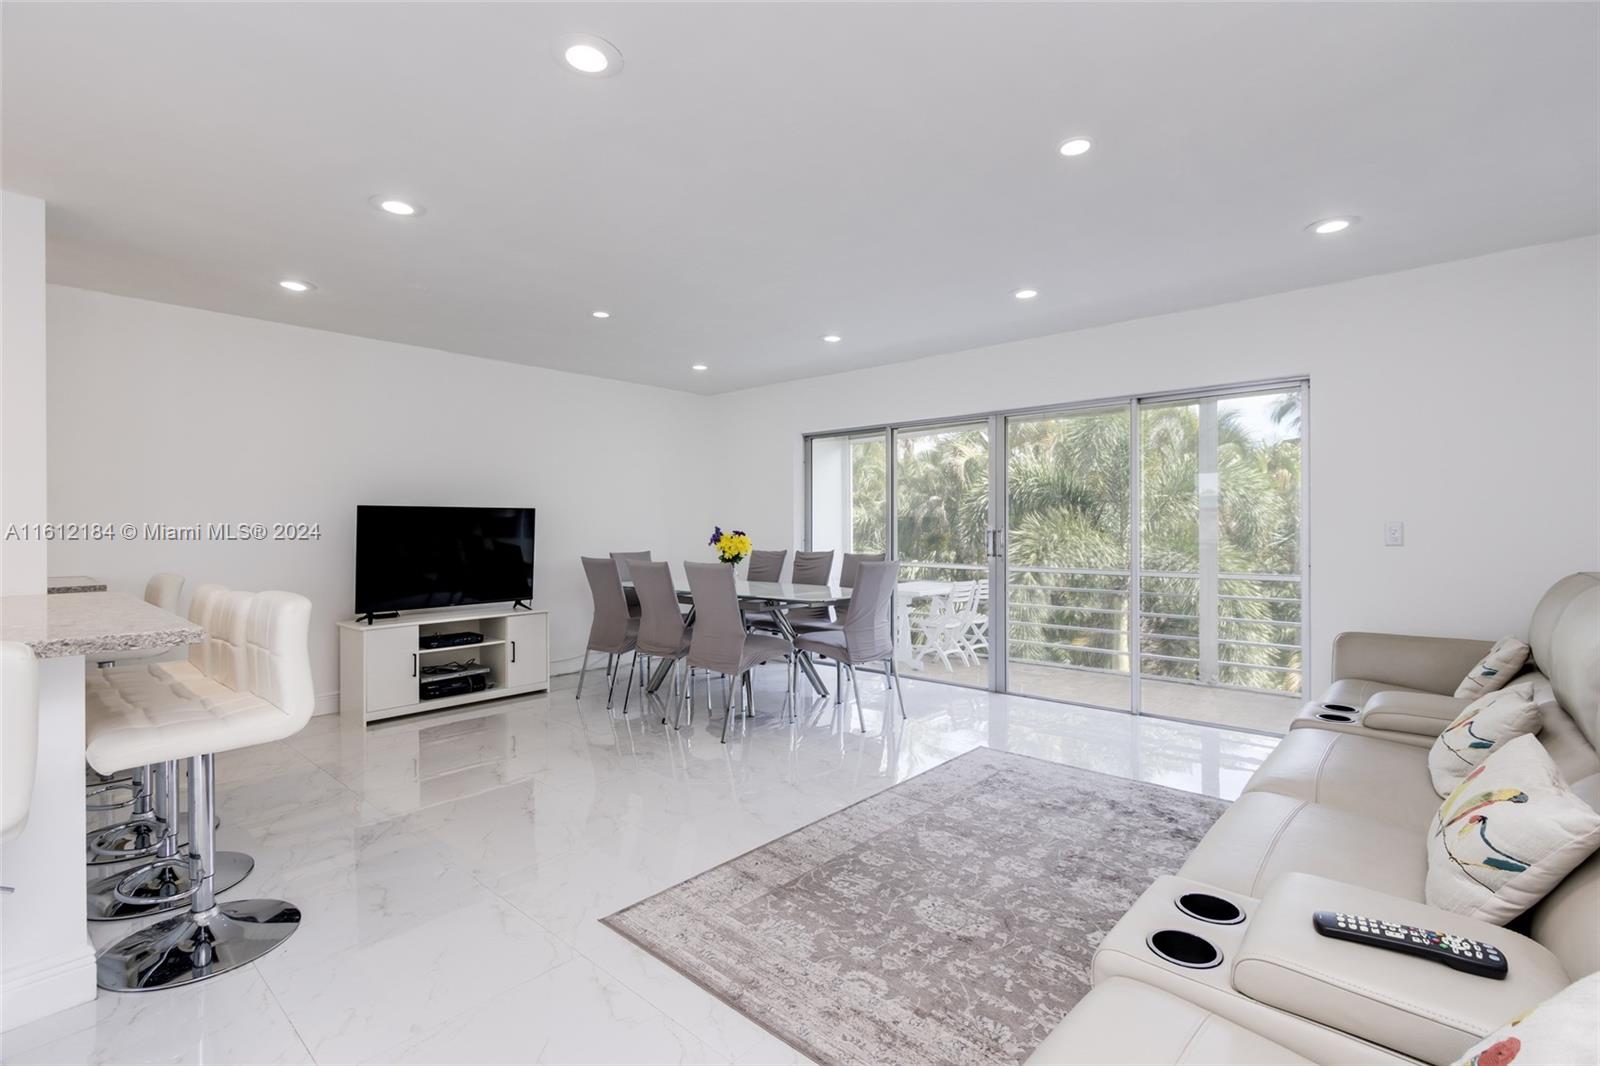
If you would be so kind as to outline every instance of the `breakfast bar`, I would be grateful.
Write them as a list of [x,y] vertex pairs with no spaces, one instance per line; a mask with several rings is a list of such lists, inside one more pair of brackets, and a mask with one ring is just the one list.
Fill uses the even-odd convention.
[[[27,644],[39,659],[38,746],[37,776],[27,826],[0,849],[0,882],[12,889],[0,911],[4,974],[0,976],[0,1012],[8,1028],[95,998],[95,960],[85,927],[86,896],[84,866],[85,666],[132,652],[148,654],[197,642],[204,636],[201,626],[121,592],[95,591],[0,597],[0,640]],[[32,708],[6,707],[4,713],[32,713]]]

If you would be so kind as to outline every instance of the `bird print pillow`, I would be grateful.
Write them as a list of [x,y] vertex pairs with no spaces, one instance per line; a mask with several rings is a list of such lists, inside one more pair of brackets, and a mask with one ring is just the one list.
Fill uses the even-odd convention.
[[1476,698],[1505,686],[1522,668],[1531,653],[1529,645],[1514,637],[1507,636],[1498,641],[1484,658],[1467,674],[1454,693],[1455,698]]
[[1428,767],[1435,789],[1441,797],[1448,796],[1467,773],[1484,761],[1495,748],[1516,736],[1538,732],[1542,725],[1542,715],[1535,701],[1533,682],[1522,682],[1485,695],[1467,706],[1434,742],[1428,757]]
[[1442,805],[1430,828],[1425,899],[1430,905],[1502,926],[1535,904],[1600,846],[1600,814],[1570,790],[1536,736],[1523,734],[1492,750],[1486,760],[1468,773]]
[[1575,1064],[1600,1062],[1600,1028],[1595,1021],[1600,1012],[1600,972],[1581,979],[1501,1027],[1472,1047],[1455,1066],[1571,1066]]

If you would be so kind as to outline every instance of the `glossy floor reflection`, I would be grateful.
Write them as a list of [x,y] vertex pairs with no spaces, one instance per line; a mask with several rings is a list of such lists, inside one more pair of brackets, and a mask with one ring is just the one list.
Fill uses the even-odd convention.
[[[224,899],[275,895],[303,909],[304,926],[283,948],[240,971],[181,990],[113,996],[6,1033],[0,1051],[7,1063],[172,1062],[795,1062],[797,1054],[732,1009],[600,925],[596,919],[962,753],[983,745],[1227,798],[1234,797],[1276,738],[917,682],[906,684],[907,723],[882,718],[887,699],[879,680],[862,678],[868,733],[826,699],[803,704],[798,725],[784,712],[780,670],[759,681],[757,716],[719,744],[720,719],[706,715],[703,699],[681,733],[661,724],[661,707],[607,713],[596,673],[580,703],[566,677],[553,694],[352,731],[328,716],[289,741],[218,757],[220,846],[254,854],[257,870]],[[134,923],[93,926],[97,945],[122,937]]]

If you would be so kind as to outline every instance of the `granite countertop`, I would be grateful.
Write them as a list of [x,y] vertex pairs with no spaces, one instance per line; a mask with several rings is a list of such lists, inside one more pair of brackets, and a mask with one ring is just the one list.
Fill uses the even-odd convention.
[[48,576],[46,592],[52,594],[103,592],[107,590],[107,585],[102,579],[81,575]]
[[41,659],[140,650],[161,650],[200,641],[205,633],[199,625],[126,594],[111,592],[88,592],[71,595],[28,595],[0,597],[0,639],[28,644]]

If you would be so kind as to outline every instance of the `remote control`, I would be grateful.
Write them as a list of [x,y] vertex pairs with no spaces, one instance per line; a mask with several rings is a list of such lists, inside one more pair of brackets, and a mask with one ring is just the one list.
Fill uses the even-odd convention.
[[1395,923],[1380,919],[1319,910],[1313,917],[1314,928],[1322,935],[1416,955],[1474,975],[1504,980],[1508,971],[1507,963],[1498,949],[1489,944],[1451,934]]

